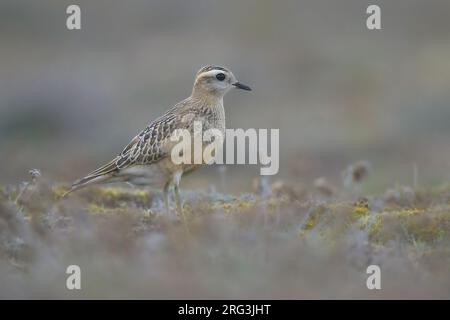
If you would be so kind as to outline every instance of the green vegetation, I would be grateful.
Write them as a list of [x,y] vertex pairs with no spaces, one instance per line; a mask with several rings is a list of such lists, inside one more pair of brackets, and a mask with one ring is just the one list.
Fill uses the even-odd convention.
[[[21,186],[3,187],[0,191],[0,271],[3,284],[14,288],[14,295],[21,297],[72,296],[53,282],[64,279],[65,265],[78,264],[89,274],[90,281],[82,295],[86,297],[119,297],[126,296],[155,298],[174,297],[350,297],[371,296],[365,287],[365,268],[372,263],[379,264],[383,270],[385,297],[418,297],[428,294],[443,298],[450,287],[447,275],[450,257],[450,188],[446,186],[430,189],[394,188],[380,195],[362,197],[352,194],[322,194],[319,189],[305,190],[279,182],[272,183],[270,193],[264,196],[255,193],[233,196],[213,192],[191,191],[183,193],[186,227],[174,213],[166,214],[159,195],[136,189],[113,187],[89,187],[66,199],[59,199],[66,187],[51,184],[38,177]],[[426,279],[426,285],[413,289],[409,286],[419,279]],[[325,284],[321,278],[325,273],[328,279]],[[54,288],[47,293],[46,285]],[[3,298],[10,293],[2,291]],[[29,285],[35,290],[26,291]]]

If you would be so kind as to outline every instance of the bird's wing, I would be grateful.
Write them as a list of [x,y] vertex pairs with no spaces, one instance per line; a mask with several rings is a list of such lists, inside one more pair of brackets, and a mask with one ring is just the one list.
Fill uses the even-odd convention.
[[194,120],[201,114],[201,111],[191,108],[185,108],[186,101],[182,101],[163,115],[155,120],[146,127],[143,131],[133,138],[116,159],[117,170],[120,170],[135,165],[149,165],[157,162],[170,155],[171,150],[175,142],[170,139],[175,130],[180,129],[186,129],[192,131],[193,129]]
[[188,129],[192,127],[196,112],[191,110],[182,108],[185,102],[182,102],[171,109],[162,116],[152,122],[142,131],[136,136],[129,143],[118,156],[108,163],[90,173],[86,176],[74,182],[71,189],[65,194],[67,194],[88,184],[104,181],[119,171],[126,168],[136,165],[149,165],[157,162],[168,156],[174,143],[170,141],[171,134],[177,129]]
[[154,163],[166,157],[169,151],[166,146],[168,141],[170,141],[170,137],[174,130],[180,126],[177,122],[178,115],[172,113],[168,113],[163,116],[155,120],[140,133],[132,139],[130,143],[125,147],[116,160],[117,169],[123,169],[135,165],[146,165]]

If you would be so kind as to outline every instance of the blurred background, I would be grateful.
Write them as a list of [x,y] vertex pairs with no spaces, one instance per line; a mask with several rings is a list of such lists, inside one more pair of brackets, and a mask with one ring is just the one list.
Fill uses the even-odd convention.
[[[240,80],[255,89],[250,93],[233,91],[225,97],[227,128],[280,128],[280,170],[278,178],[308,184],[320,175],[338,183],[342,171],[348,164],[361,159],[371,161],[374,176],[365,186],[369,191],[380,190],[397,183],[412,185],[415,167],[419,185],[434,185],[450,180],[450,18],[450,2],[443,0],[366,1],[362,0],[307,0],[303,1],[239,0],[222,1],[192,0],[166,1],[160,0],[98,1],[0,0],[0,147],[0,183],[17,183],[27,178],[29,168],[38,168],[46,176],[56,181],[68,183],[107,161],[122,150],[132,137],[168,108],[189,95],[196,71],[203,65],[215,64],[228,66]],[[259,166],[227,166],[225,191],[243,191],[251,188],[251,180],[242,178],[257,176]],[[209,167],[183,181],[183,187],[205,187],[221,174],[216,167]],[[370,3],[381,6],[382,31],[371,31],[366,28],[366,9]],[[66,30],[66,7],[77,3],[81,8],[81,30]]]
[[[0,267],[0,298],[22,297],[29,298],[276,298],[449,298],[450,287],[448,268],[450,264],[450,1],[446,0],[277,0],[144,0],[0,0]],[[227,128],[280,128],[280,172],[269,180],[254,180],[259,174],[259,166],[208,166],[182,180],[181,189],[191,231],[187,233],[174,215],[163,215],[162,204],[144,191],[115,188],[88,188],[63,201],[54,201],[62,183],[66,185],[111,159],[152,120],[190,94],[196,70],[207,64],[227,65],[240,81],[254,88],[252,92],[232,91],[225,96]],[[348,165],[363,160],[364,167],[348,176],[360,179],[370,166],[370,176],[355,188],[342,188],[342,172]],[[76,263],[83,269],[82,292],[65,290],[66,266]],[[366,267],[373,263],[381,265],[384,291],[366,290]],[[81,30],[66,30],[66,9],[71,3],[81,6]],[[381,6],[381,30],[366,29],[366,10],[370,3]],[[317,190],[304,193],[312,184]]]

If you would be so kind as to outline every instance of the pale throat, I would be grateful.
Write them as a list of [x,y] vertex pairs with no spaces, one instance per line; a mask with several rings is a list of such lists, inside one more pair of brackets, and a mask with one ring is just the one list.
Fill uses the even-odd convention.
[[225,112],[223,104],[223,94],[213,94],[210,92],[203,90],[194,90],[191,96],[191,98],[195,105],[199,106],[199,107],[208,109],[212,112],[212,116],[210,125],[218,129],[224,133],[225,131]]
[[195,87],[194,87],[192,92],[191,97],[194,101],[201,103],[208,106],[215,107],[219,107],[223,109],[223,100],[224,94],[227,92],[217,91],[209,91],[201,88]]

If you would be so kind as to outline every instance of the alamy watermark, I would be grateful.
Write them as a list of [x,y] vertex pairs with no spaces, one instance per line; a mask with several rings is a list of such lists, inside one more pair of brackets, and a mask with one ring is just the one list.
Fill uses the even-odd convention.
[[373,290],[375,289],[380,290],[381,288],[381,270],[379,266],[377,265],[369,265],[367,268],[366,273],[369,274],[369,275],[366,281],[366,285],[369,290]]
[[248,164],[261,164],[260,175],[274,175],[278,173],[279,169],[279,129],[255,129],[251,128],[246,130],[240,129],[226,129],[225,133],[215,128],[203,130],[202,122],[195,120],[193,130],[193,138],[192,132],[186,129],[176,129],[169,139],[175,143],[171,152],[171,159],[174,164]]
[[66,26],[68,30],[80,30],[81,28],[81,8],[77,5],[69,5],[66,10],[66,12],[68,16],[66,20]]
[[66,270],[66,274],[70,275],[66,278],[66,288],[69,290],[81,290],[81,268],[77,265],[69,265]]

